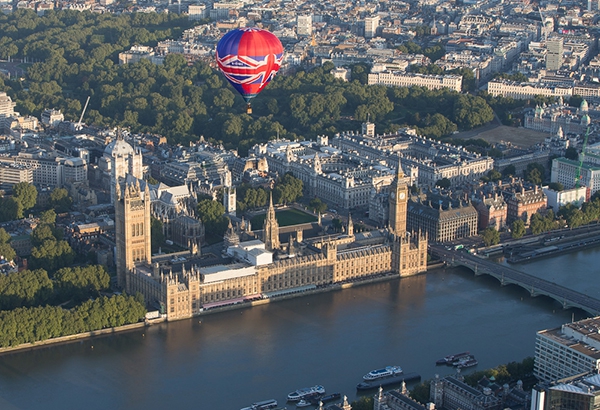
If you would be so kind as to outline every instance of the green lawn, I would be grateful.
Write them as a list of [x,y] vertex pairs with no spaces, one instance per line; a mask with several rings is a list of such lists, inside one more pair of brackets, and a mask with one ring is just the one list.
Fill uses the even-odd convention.
[[[276,218],[278,222],[280,227],[293,225],[305,223],[314,222],[318,219],[314,216],[293,208],[288,209],[276,212]],[[251,220],[251,226],[253,230],[262,230],[266,214],[255,215]]]

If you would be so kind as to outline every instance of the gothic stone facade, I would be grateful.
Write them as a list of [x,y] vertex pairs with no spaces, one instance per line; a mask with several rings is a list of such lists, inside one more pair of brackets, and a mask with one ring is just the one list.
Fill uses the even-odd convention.
[[[240,272],[218,280],[210,280],[210,268],[194,268],[176,273],[170,272],[160,272],[157,265],[152,266],[127,264],[128,292],[141,292],[150,304],[160,303],[169,320],[193,316],[206,308],[230,301],[234,303],[259,297],[268,293],[314,285],[325,285],[367,278],[374,275],[393,272],[402,277],[424,272],[427,268],[427,239],[425,235],[407,235],[406,230],[406,209],[407,205],[406,184],[396,183],[393,191],[394,199],[390,201],[390,210],[395,227],[393,232],[386,232],[375,240],[357,240],[354,236],[342,239],[328,238],[321,248],[313,246],[310,254],[282,259],[258,266],[243,264],[228,265],[230,272]],[[273,226],[273,235],[265,245],[266,249],[276,249],[279,245],[277,227]],[[122,225],[130,226],[126,218],[121,218],[117,221]],[[121,254],[130,256],[128,261],[133,262],[130,251]],[[137,200],[141,199],[141,192],[137,190]],[[123,236],[123,226],[118,231]],[[274,219],[274,213],[267,213]],[[149,237],[149,229],[144,231]]]

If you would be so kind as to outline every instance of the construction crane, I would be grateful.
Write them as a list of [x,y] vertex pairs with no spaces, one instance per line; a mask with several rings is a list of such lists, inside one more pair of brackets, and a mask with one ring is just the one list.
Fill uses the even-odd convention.
[[546,23],[544,17],[542,13],[541,7],[538,7],[539,15],[540,13],[541,27],[541,36],[543,41],[545,42],[547,39],[548,34],[547,31]]
[[579,158],[579,167],[578,165],[575,181],[575,188],[578,188],[582,185],[580,184],[581,178],[581,171],[585,156],[585,149],[587,144],[589,133],[590,128],[588,124],[585,135],[583,144],[582,151]]
[[85,104],[78,122],[75,126],[76,131],[77,130],[81,130],[82,126],[82,121],[88,105],[90,98],[90,96],[88,96]]

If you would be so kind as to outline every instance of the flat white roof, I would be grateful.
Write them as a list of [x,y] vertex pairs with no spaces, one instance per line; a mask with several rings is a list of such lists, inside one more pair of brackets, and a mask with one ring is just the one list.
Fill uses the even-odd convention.
[[257,272],[254,266],[249,266],[245,264],[232,264],[230,265],[217,265],[201,268],[200,272],[203,276],[203,283],[211,283],[236,278],[253,275]]

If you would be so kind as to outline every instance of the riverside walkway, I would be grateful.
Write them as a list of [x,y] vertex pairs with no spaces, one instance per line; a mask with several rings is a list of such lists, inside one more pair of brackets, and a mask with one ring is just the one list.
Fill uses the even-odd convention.
[[463,250],[447,249],[444,245],[429,245],[429,251],[431,255],[437,257],[449,266],[463,266],[469,268],[477,275],[489,275],[497,278],[502,286],[512,284],[518,285],[526,290],[534,297],[542,295],[549,297],[561,303],[564,309],[573,308],[578,308],[585,311],[594,316],[600,315],[600,300],[591,297],[576,291],[561,286],[554,283],[502,265],[481,257],[467,253]]

